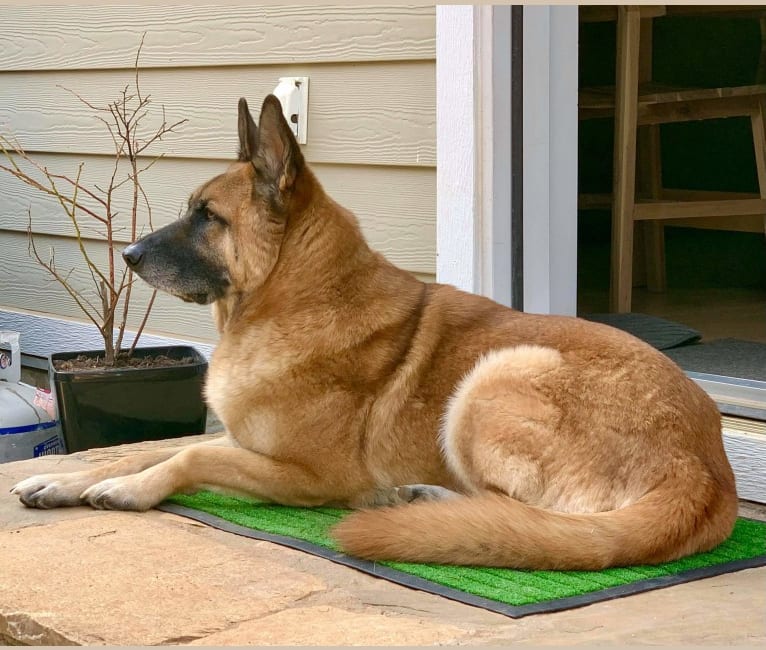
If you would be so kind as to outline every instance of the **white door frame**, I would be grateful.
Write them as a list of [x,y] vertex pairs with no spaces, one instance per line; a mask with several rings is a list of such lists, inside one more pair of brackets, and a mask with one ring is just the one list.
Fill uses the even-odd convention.
[[[437,281],[453,284],[463,289],[486,295],[506,304],[517,303],[511,291],[512,244],[511,237],[511,143],[510,86],[512,38],[509,6],[448,5],[436,8],[437,62]],[[523,6],[523,76],[523,309],[530,312],[576,314],[577,57],[571,54],[577,47],[577,6]]]

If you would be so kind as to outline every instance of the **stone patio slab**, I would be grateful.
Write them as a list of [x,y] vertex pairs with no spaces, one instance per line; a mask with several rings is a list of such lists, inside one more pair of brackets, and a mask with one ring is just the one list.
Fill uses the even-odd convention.
[[[560,645],[626,643],[657,644],[734,644],[757,645],[766,643],[766,568],[752,569],[558,613],[531,616],[516,620],[396,585],[310,555],[275,545],[232,535],[171,514],[154,511],[140,514],[96,511],[83,507],[44,511],[26,509],[8,491],[14,483],[35,473],[75,470],[147,447],[185,444],[184,439],[166,443],[146,443],[0,465],[0,643],[119,645],[308,645],[553,644]],[[764,508],[743,504],[744,515],[764,517]]]

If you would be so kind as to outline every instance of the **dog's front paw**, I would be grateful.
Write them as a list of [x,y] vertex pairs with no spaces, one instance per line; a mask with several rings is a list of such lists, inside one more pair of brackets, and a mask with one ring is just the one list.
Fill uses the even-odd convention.
[[154,500],[151,495],[147,494],[136,474],[135,475],[106,479],[86,489],[80,496],[83,501],[97,509],[132,511],[144,511],[149,509],[161,500]]
[[89,484],[87,477],[83,472],[71,473],[49,474],[33,476],[18,483],[11,489],[11,493],[18,496],[20,500],[25,506],[33,508],[47,509],[68,506],[75,506],[82,505],[83,501],[80,497],[83,491]]

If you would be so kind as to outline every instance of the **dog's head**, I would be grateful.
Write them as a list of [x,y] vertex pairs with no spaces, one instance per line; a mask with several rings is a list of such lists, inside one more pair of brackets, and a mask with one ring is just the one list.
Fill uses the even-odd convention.
[[232,293],[256,290],[264,283],[276,264],[288,220],[301,200],[300,182],[305,172],[305,163],[299,147],[283,115],[280,103],[273,95],[268,95],[263,104],[257,127],[243,98],[239,100],[239,158],[227,171],[204,184],[192,193],[185,216],[129,245],[123,252],[123,257],[131,269],[152,286],[188,301],[207,305]]

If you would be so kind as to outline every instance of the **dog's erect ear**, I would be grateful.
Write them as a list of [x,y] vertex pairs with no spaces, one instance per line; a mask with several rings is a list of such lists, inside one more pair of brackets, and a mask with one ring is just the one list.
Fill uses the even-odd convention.
[[255,156],[257,150],[258,140],[258,129],[250,113],[246,99],[244,97],[239,99],[238,108],[238,121],[239,149],[238,160],[244,162],[251,161]]
[[304,165],[303,155],[297,142],[283,114],[280,102],[274,95],[268,95],[264,100],[259,121],[259,127],[258,146],[255,164],[260,173],[263,181],[271,185],[280,192],[284,192],[292,187],[298,174]]

